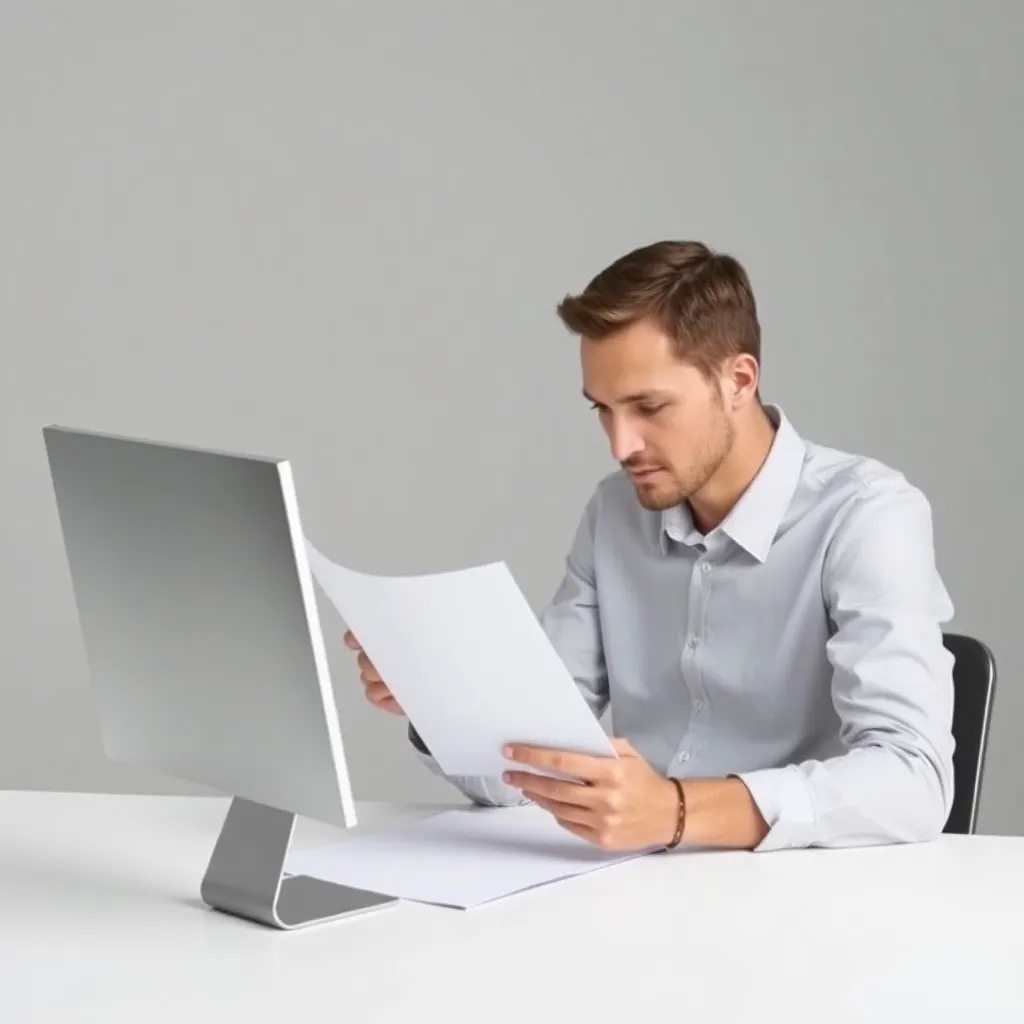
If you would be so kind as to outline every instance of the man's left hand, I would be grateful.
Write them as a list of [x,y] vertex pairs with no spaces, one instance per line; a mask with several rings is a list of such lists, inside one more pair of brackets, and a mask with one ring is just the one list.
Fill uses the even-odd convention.
[[676,828],[678,809],[678,794],[674,783],[657,773],[626,739],[612,739],[618,758],[594,757],[565,751],[516,745],[505,749],[505,756],[524,765],[578,778],[583,782],[564,781],[519,770],[504,773],[503,779],[553,815],[564,828],[604,849],[625,851],[664,846],[671,842]]

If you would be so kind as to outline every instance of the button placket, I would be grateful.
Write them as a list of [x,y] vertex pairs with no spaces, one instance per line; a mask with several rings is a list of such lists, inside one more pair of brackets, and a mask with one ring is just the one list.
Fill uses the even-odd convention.
[[706,552],[702,553],[693,564],[689,584],[689,597],[687,611],[686,636],[680,664],[684,685],[691,698],[691,707],[695,714],[691,714],[687,730],[674,759],[675,764],[684,765],[691,760],[695,751],[699,746],[700,716],[706,704],[697,652],[700,646],[702,624],[705,618],[706,584],[711,568]]
[[[710,553],[704,553],[694,568],[694,578],[691,587],[690,623],[691,651],[699,648],[706,628],[707,616],[711,593],[714,565],[710,559]],[[702,660],[693,655],[689,661],[687,679],[692,702],[690,733],[691,737],[698,737],[708,728],[708,701],[703,678]],[[691,752],[696,744],[690,743]]]

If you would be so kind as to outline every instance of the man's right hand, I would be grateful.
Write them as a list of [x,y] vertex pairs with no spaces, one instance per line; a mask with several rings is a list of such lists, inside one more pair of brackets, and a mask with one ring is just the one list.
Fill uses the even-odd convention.
[[397,715],[405,715],[403,710],[385,683],[351,631],[346,631],[344,635],[344,643],[350,649],[358,652],[357,663],[360,669],[360,679],[364,686],[366,698],[376,707]]

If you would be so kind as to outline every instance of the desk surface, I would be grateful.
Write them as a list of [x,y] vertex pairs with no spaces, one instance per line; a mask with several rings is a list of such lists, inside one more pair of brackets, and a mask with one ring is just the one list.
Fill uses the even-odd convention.
[[[217,798],[0,792],[0,1020],[14,1022],[259,1021],[510,1022],[771,1022],[1019,1022],[1024,1020],[1024,838],[948,837],[921,846],[775,853],[692,852],[647,857],[467,911],[405,903],[378,913],[294,932],[276,932],[210,910],[199,900],[199,884],[228,803]],[[441,808],[360,804],[361,828],[371,828]],[[298,848],[336,839],[339,831],[303,819],[295,832]]]

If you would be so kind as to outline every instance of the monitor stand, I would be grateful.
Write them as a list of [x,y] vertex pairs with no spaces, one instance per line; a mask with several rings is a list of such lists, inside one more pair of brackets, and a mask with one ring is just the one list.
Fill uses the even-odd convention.
[[280,929],[292,929],[352,916],[398,904],[396,897],[349,887],[304,875],[286,876],[284,866],[292,839],[296,815],[236,796],[232,801],[208,865],[200,890],[203,901],[215,909]]

